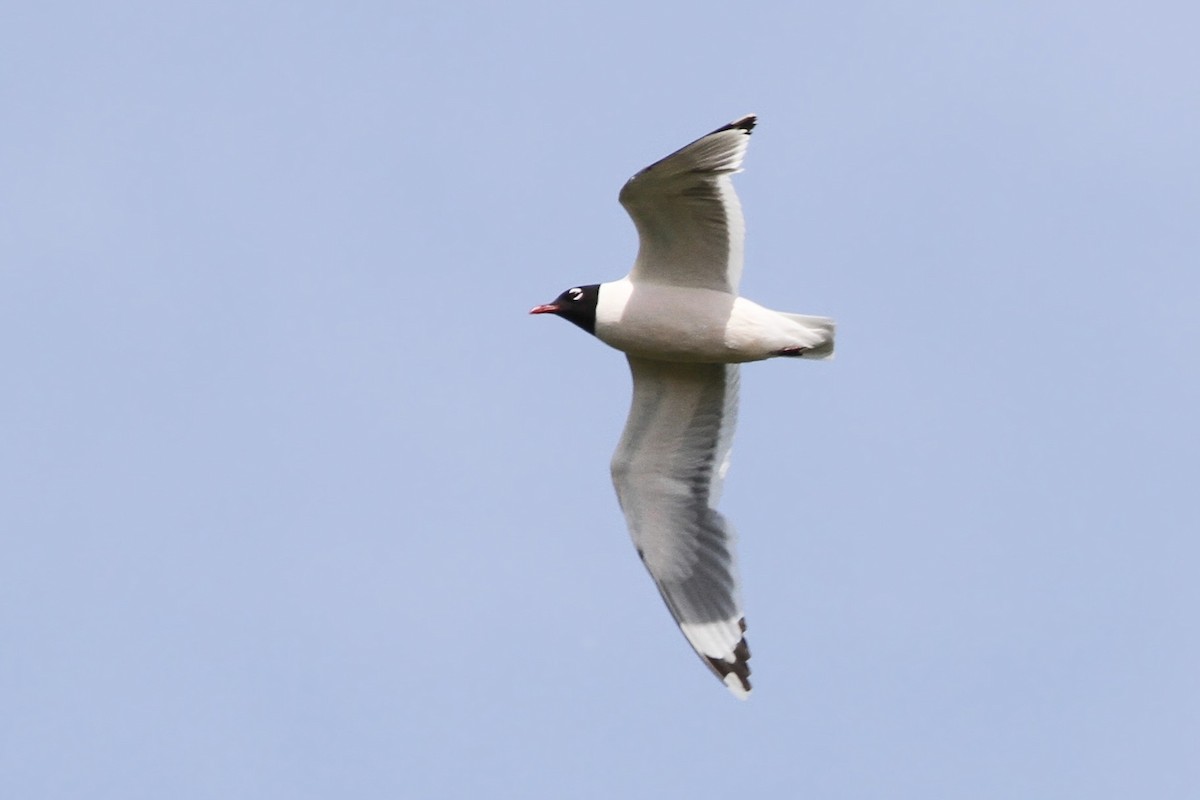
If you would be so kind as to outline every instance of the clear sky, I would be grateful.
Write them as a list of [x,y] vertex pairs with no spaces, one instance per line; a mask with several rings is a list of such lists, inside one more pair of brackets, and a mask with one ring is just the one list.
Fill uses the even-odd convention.
[[[1200,12],[1193,3],[1023,2],[947,3],[236,3],[10,3],[0,16],[0,797],[11,798],[406,798],[410,797],[1193,798],[1200,796],[1200,320]],[[771,307],[838,318],[838,359],[831,363],[768,362],[744,368],[741,424],[722,508],[737,525],[756,694],[740,704],[704,669],[676,630],[630,545],[607,473],[630,395],[625,359],[566,323],[526,313],[571,285],[614,279],[629,269],[637,239],[615,196],[634,170],[749,111],[761,115],[738,186],[749,222],[744,293]]]

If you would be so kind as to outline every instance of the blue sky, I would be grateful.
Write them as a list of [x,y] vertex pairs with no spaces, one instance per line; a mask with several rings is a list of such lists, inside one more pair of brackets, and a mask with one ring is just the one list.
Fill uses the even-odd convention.
[[[43,3],[5,9],[0,27],[0,420],[0,795],[17,798],[634,797],[777,796],[834,798],[1195,797],[1200,790],[1198,461],[1200,245],[1200,12],[1187,3],[548,4]],[[764,363],[743,370],[742,417],[722,508],[738,527],[756,694],[739,704],[703,669],[676,630],[630,546],[607,473],[630,393],[624,358],[562,322],[525,314],[569,286],[624,275],[637,240],[615,194],[633,171],[748,111],[761,115],[738,187],[749,220],[744,294],[773,307],[839,319],[838,359],[830,364]]]

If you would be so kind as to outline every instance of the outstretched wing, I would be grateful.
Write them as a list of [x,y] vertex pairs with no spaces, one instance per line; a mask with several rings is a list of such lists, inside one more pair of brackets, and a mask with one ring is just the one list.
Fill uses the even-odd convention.
[[757,118],[750,114],[720,128],[635,174],[624,186],[618,198],[637,226],[640,244],[637,258],[629,276],[634,280],[737,293],[743,265],[744,219],[730,176],[739,171]]
[[745,698],[750,690],[749,651],[743,634],[746,628],[739,598],[733,530],[716,508],[727,466],[737,412],[738,374],[737,365],[668,363],[628,357],[634,381],[631,411],[612,463],[613,482],[638,553],[691,646],[738,698]]

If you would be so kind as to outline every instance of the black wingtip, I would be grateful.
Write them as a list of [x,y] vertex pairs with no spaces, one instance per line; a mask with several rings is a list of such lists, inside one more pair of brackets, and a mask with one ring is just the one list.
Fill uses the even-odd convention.
[[750,135],[757,123],[757,116],[754,114],[748,114],[712,132],[716,133],[728,130],[741,130]]
[[[726,682],[731,673],[736,679],[745,693],[749,693],[752,687],[749,678],[751,672],[748,662],[751,656],[747,641],[743,636],[733,651],[734,659],[732,663],[723,659],[706,656],[704,658],[721,679]],[[744,617],[739,620],[739,628],[743,633],[747,630]]]

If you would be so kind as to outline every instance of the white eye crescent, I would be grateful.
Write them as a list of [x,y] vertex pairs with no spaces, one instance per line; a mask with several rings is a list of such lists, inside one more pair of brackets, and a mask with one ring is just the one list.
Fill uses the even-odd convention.
[[573,288],[568,291],[568,295],[572,301],[576,301],[580,300],[583,295],[582,289],[578,288]]

